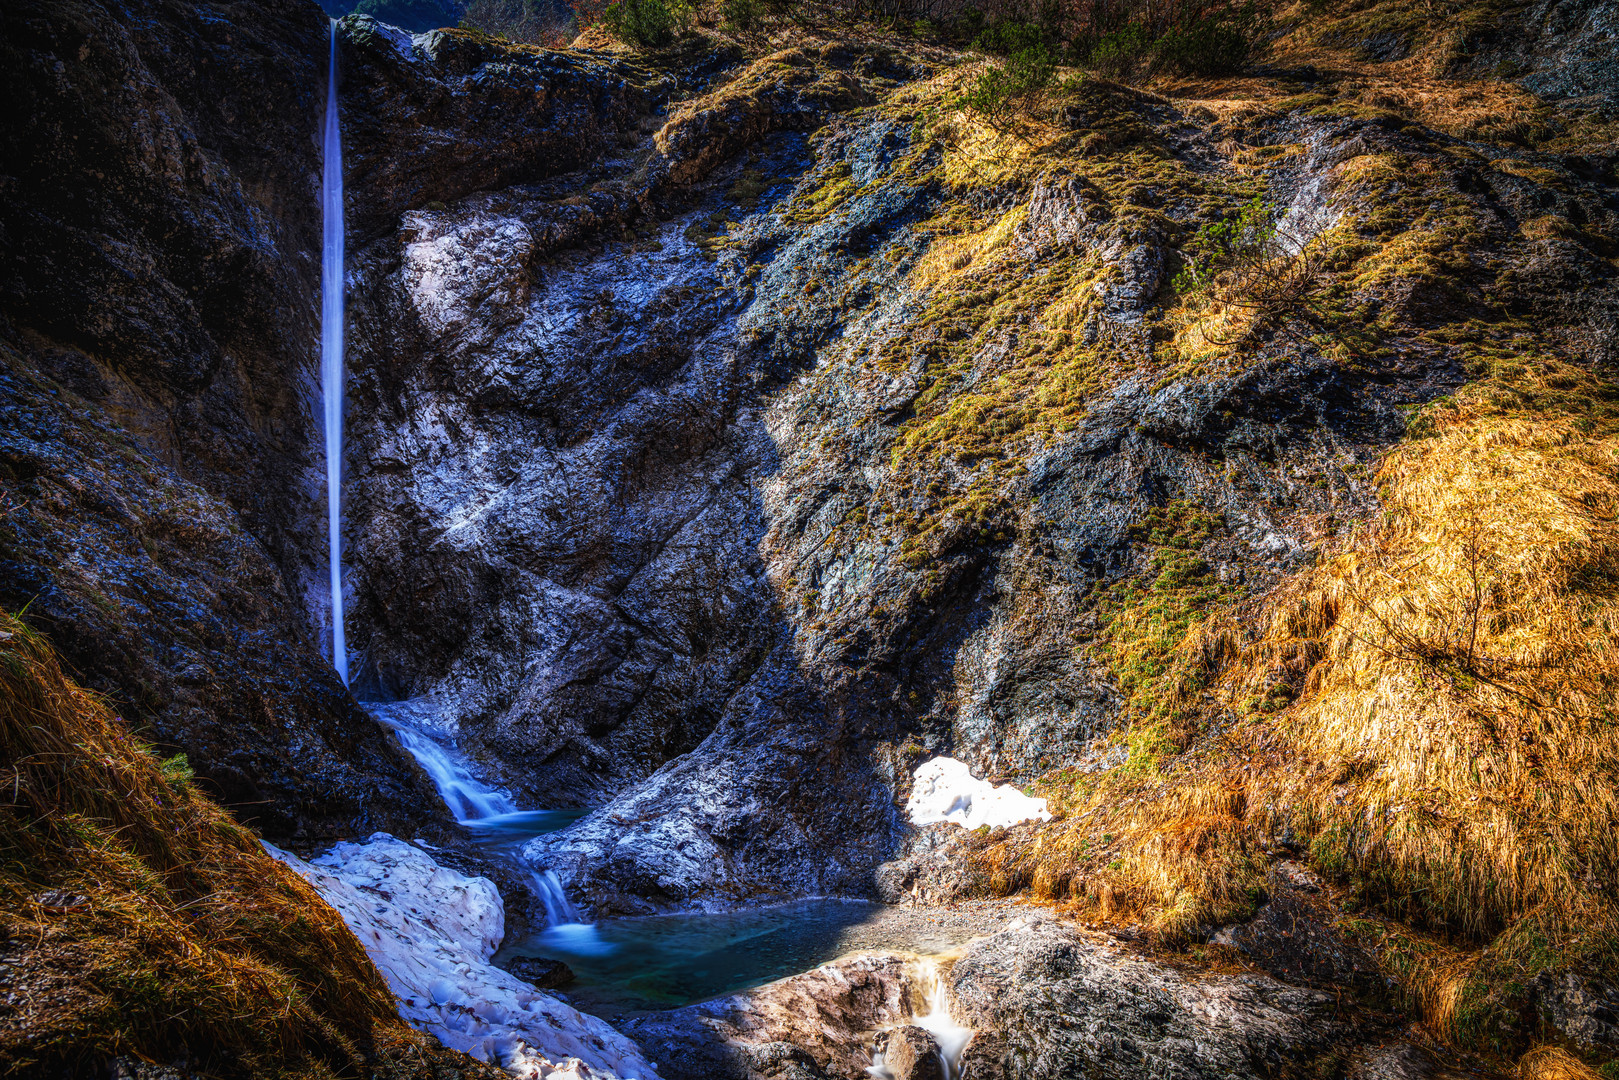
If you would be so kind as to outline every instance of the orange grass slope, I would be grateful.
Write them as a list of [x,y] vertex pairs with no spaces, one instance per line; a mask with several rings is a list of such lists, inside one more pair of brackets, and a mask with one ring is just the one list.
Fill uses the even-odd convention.
[[371,1076],[411,1074],[411,1061],[446,1053],[399,1021],[392,995],[345,924],[308,884],[266,854],[255,837],[192,786],[182,758],[160,763],[101,702],[66,678],[47,643],[11,616],[0,614],[0,967],[7,991],[0,1009],[0,1075],[73,1075],[119,1054],[163,1063],[182,1058],[211,1076]]
[[[1569,363],[1534,357],[1503,364],[1497,374],[1426,413],[1417,437],[1389,456],[1380,475],[1386,518],[1313,573],[1274,619],[1254,654],[1305,641],[1323,658],[1310,670],[1302,694],[1275,726],[1289,766],[1256,775],[1253,785],[1278,817],[1310,836],[1314,863],[1351,881],[1359,897],[1389,916],[1478,950],[1418,979],[1423,1011],[1443,1029],[1464,1039],[1510,1019],[1510,999],[1536,974],[1572,969],[1619,976],[1619,686],[1619,429],[1612,385]],[[1265,675],[1239,659],[1228,676],[1233,697]]]
[[1060,811],[1058,822],[1032,833],[980,840],[972,857],[983,884],[998,893],[1023,889],[1069,902],[1086,917],[1145,924],[1164,942],[1182,940],[1195,926],[1244,919],[1261,896],[1267,867],[1285,846],[1303,845],[1315,867],[1343,884],[1349,905],[1382,921],[1357,920],[1411,1006],[1439,1035],[1467,1045],[1506,1051],[1522,1043],[1522,994],[1535,975],[1567,970],[1619,977],[1619,647],[1619,390],[1584,368],[1532,353],[1496,362],[1487,377],[1423,412],[1409,440],[1389,454],[1378,477],[1384,510],[1320,562],[1249,607],[1241,620],[1216,612],[1191,633],[1177,651],[1170,708],[1188,735],[1185,749],[1142,767],[1089,776],[1051,776],[1041,787]]

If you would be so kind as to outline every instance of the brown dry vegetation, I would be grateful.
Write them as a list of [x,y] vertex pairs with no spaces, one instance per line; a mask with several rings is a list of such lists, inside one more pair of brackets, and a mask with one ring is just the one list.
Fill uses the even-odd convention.
[[1373,945],[1406,980],[1413,1004],[1440,1034],[1465,1041],[1499,1038],[1514,993],[1539,972],[1572,969],[1619,974],[1619,909],[1610,887],[1619,877],[1619,657],[1613,633],[1619,612],[1619,408],[1612,385],[1565,361],[1531,356],[1499,363],[1489,376],[1424,413],[1415,438],[1388,456],[1379,477],[1386,512],[1357,530],[1336,553],[1244,612],[1250,631],[1229,614],[1204,620],[1179,648],[1167,696],[1184,722],[1215,719],[1216,729],[1158,767],[1101,778],[1047,777],[1062,820],[1032,837],[985,845],[976,856],[994,891],[1029,888],[1104,921],[1144,921],[1164,940],[1182,939],[1193,927],[1244,917],[1260,893],[1265,868],[1285,840],[1305,845],[1313,865],[1348,884],[1354,901],[1402,927],[1377,926]]
[[[1086,920],[1145,925],[1165,945],[1252,913],[1276,858],[1302,853],[1342,891],[1344,933],[1375,953],[1433,1032],[1459,1045],[1519,1053],[1535,1035],[1522,1025],[1525,985],[1538,974],[1571,970],[1619,978],[1619,655],[1614,636],[1619,612],[1619,390],[1547,328],[1498,316],[1422,332],[1403,321],[1410,309],[1391,304],[1365,323],[1366,341],[1457,349],[1476,375],[1469,387],[1424,409],[1376,475],[1382,513],[1333,541],[1313,568],[1242,602],[1198,576],[1184,536],[1193,507],[1168,507],[1149,575],[1111,586],[1096,601],[1105,626],[1097,648],[1124,693],[1129,766],[1102,773],[1053,772],[1037,785],[1059,814],[1056,822],[968,840],[979,890],[1059,899]],[[1501,11],[1382,4],[1297,20],[1269,59],[1331,73],[1310,95],[1268,79],[1157,79],[1150,91],[1214,129],[1238,133],[1285,112],[1354,117],[1553,151],[1614,135],[1570,113],[1551,124],[1546,106],[1514,84],[1460,74],[1457,29]],[[957,337],[965,352],[981,346],[1003,310],[1051,334],[994,381],[979,380],[972,399],[924,393],[894,462],[956,454],[1008,464],[1079,415],[1122,358],[1074,348],[1062,313],[1095,271],[1078,260],[1064,286],[1044,296],[1018,271],[1022,206],[992,216],[944,218],[912,282],[940,298],[938,323],[960,319],[952,294],[988,297]],[[1454,177],[1458,163],[1484,160],[1461,151],[1418,158],[1371,154],[1346,161],[1333,184],[1357,215],[1327,237],[1320,263],[1349,296],[1396,296],[1417,282],[1437,296],[1457,293],[1470,269],[1569,228],[1528,220],[1515,236],[1485,235]],[[1264,170],[1289,151],[1231,141],[1227,191],[1192,185],[1123,114],[1102,108],[1122,92],[1094,84],[1061,90],[1010,130],[993,130],[961,114],[933,116],[951,190],[1074,173],[1125,205],[1130,182],[1149,182],[1227,207],[1264,188]],[[1212,345],[1198,329],[1219,312],[1186,308],[1170,312],[1183,363],[1241,365],[1248,344],[1223,328]],[[1334,43],[1399,20],[1415,46],[1402,62],[1366,63]],[[1522,1076],[1592,1076],[1578,1057],[1546,1047],[1522,1058]],[[1047,114],[1078,97],[1090,132],[1068,133]],[[1556,188],[1557,170],[1507,159],[1493,167]],[[922,84],[899,95],[925,107],[935,90]],[[1059,375],[1073,391],[1048,402],[1045,387]],[[1354,353],[1318,339],[1314,346],[1353,364]],[[900,521],[918,546],[928,538],[915,521]]]
[[305,1076],[411,1075],[417,1063],[447,1054],[398,1020],[392,995],[341,918],[303,880],[265,853],[257,839],[193,787],[182,758],[159,762],[97,698],[67,679],[45,641],[9,615],[0,615],[0,967],[7,993],[0,1007],[0,1075],[35,1075],[92,1068],[97,1060],[122,1054],[162,1062],[183,1058],[212,1075]]

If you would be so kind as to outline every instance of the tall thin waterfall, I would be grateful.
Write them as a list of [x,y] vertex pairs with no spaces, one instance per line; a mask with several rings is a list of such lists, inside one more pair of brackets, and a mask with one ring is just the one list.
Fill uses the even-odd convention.
[[321,362],[324,413],[333,665],[343,682],[348,683],[341,568],[341,525],[340,508],[342,439],[344,300],[344,237],[342,155],[337,93],[337,65],[338,23],[331,21],[328,92],[323,134],[323,170],[322,193],[323,225]]

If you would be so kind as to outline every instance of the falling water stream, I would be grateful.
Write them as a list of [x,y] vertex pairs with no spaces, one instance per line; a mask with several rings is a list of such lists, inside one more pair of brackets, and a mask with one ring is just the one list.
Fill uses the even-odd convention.
[[[327,100],[323,131],[322,211],[323,215],[321,361],[326,467],[333,666],[346,685],[348,681],[341,570],[341,488],[344,322],[344,239],[341,131],[337,96],[338,22],[332,19],[330,31]],[[410,703],[372,706],[376,717],[396,732],[401,742],[428,773],[454,817],[481,839],[522,863],[515,850],[528,837],[563,827],[579,815],[563,811],[520,811],[509,795],[473,777],[469,761],[412,723]],[[530,870],[535,888],[547,911],[549,929],[577,950],[609,949],[568,899],[554,872]]]
[[396,733],[401,743],[429,775],[453,816],[485,846],[508,858],[529,873],[535,894],[543,903],[547,917],[546,933],[560,946],[582,955],[605,954],[615,947],[601,939],[594,923],[587,922],[567,897],[559,879],[552,870],[536,870],[520,856],[522,842],[534,836],[564,828],[585,811],[519,810],[509,793],[481,782],[473,775],[470,762],[451,744],[429,734],[421,718],[425,708],[416,701],[368,704],[373,715]]
[[337,94],[337,63],[338,23],[331,21],[327,104],[323,132],[322,212],[323,216],[321,366],[324,413],[333,666],[346,686],[348,679],[341,573],[340,502],[342,439],[344,300],[344,238],[342,149]]

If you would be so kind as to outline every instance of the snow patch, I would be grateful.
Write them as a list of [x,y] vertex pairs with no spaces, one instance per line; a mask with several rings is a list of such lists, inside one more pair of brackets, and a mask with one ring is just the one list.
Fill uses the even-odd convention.
[[992,828],[1004,827],[1028,820],[1051,820],[1046,799],[1029,797],[1011,785],[996,786],[973,777],[967,765],[949,757],[937,757],[919,766],[915,772],[912,794],[906,805],[912,824],[921,825],[947,821],[971,829],[986,825]]
[[467,876],[439,864],[423,850],[381,832],[362,844],[343,842],[308,863],[267,843],[265,849],[306,878],[342,916],[398,998],[401,1016],[411,1025],[476,1058],[499,1065],[524,1080],[657,1080],[657,1073],[635,1044],[603,1021],[579,1011],[488,963],[504,936],[504,909],[498,890],[487,878]]

